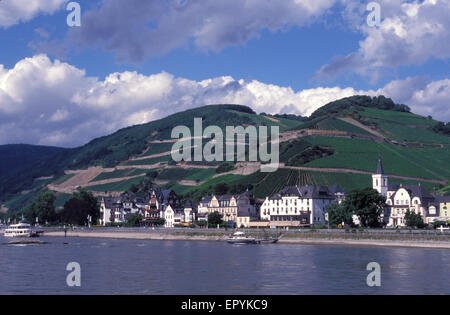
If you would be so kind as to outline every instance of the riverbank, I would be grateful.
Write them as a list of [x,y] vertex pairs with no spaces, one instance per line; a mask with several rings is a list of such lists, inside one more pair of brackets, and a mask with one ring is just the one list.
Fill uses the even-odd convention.
[[[400,247],[433,248],[450,249],[450,236],[446,235],[391,235],[387,236],[383,235],[376,235],[368,233],[364,235],[354,235],[342,233],[341,235],[330,235],[318,233],[290,233],[280,238],[279,243],[286,244],[327,245],[344,245],[367,246]],[[153,240],[192,241],[213,241],[217,242],[226,241],[230,232],[221,231],[213,232],[194,231],[190,232],[166,231],[93,231],[80,230],[76,231],[67,231],[67,238],[76,237],[97,238],[120,239]],[[55,237],[65,237],[64,231],[54,231],[52,232],[46,232],[44,236]],[[262,236],[260,234],[252,236]]]

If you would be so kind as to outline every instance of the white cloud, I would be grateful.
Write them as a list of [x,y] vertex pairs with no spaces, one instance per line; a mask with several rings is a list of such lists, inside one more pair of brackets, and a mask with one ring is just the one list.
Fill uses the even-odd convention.
[[0,64],[0,144],[11,143],[25,143],[68,146],[82,145],[95,137],[106,135],[126,126],[148,122],[190,108],[211,104],[222,104],[227,103],[248,105],[258,112],[275,113],[293,113],[303,115],[308,115],[321,106],[331,101],[356,94],[385,95],[410,106],[419,113],[430,114],[442,120],[450,120],[448,105],[450,98],[450,79],[430,82],[425,78],[410,78],[400,81],[394,81],[376,91],[359,91],[352,88],[322,87],[298,91],[291,88],[264,83],[254,80],[236,80],[229,76],[213,78],[201,81],[178,78],[169,73],[163,72],[147,76],[136,72],[113,73],[102,80],[86,76],[85,72],[69,64],[56,60],[52,61],[44,54],[20,60],[12,69],[6,69]]
[[445,79],[437,81],[429,82],[423,77],[415,77],[402,80],[393,81],[381,89],[376,93],[388,95],[393,98],[398,102],[410,105],[413,112],[426,116],[430,115],[439,120],[450,121],[450,79]]
[[66,0],[2,0],[0,3],[0,26],[5,28],[17,24],[21,22],[25,22],[30,20],[39,14],[43,13],[46,14],[52,14],[56,11],[62,8],[62,5],[68,1]]
[[140,62],[152,57],[163,55],[177,48],[189,46],[192,42],[198,49],[205,51],[220,51],[226,47],[242,44],[253,38],[257,38],[264,29],[273,32],[280,31],[295,26],[301,27],[313,20],[323,16],[338,0],[284,0],[280,1],[266,0],[228,0],[224,1],[210,0],[184,0],[158,1],[127,0],[127,5],[123,6],[123,0],[110,0],[104,2],[98,7],[85,13],[82,18],[83,27],[70,29],[68,42],[81,47],[95,45],[101,46],[107,51],[113,52],[118,59],[135,62]]
[[387,0],[378,0],[381,6],[382,22],[380,27],[369,27],[364,20],[355,17],[361,16],[361,8],[364,8],[365,4],[355,5],[354,1],[342,0],[346,6],[345,15],[352,24],[361,23],[356,27],[364,34],[365,39],[360,42],[360,46],[358,50],[346,56],[337,57],[329,64],[322,67],[316,75],[334,77],[340,73],[347,70],[353,71],[376,78],[380,70],[407,65],[419,65],[423,64],[432,58],[447,60],[450,56],[450,18],[450,0],[429,0],[408,2]]

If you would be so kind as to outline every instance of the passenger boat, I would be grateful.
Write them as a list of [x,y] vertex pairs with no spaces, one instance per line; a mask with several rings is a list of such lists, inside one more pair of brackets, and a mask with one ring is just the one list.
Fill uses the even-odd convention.
[[7,237],[30,237],[31,233],[32,233],[30,225],[25,223],[20,223],[18,224],[14,224],[7,227],[4,232],[4,236]]
[[247,236],[244,232],[235,232],[234,234],[227,239],[227,242],[231,244],[237,244],[241,245],[248,244],[256,244],[258,243],[256,239],[252,237]]

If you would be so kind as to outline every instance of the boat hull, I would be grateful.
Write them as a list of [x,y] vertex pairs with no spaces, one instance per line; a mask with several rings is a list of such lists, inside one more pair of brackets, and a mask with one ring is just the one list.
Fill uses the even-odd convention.
[[257,244],[257,241],[254,239],[228,239],[227,241],[229,244],[240,245]]
[[30,233],[24,234],[10,233],[6,233],[5,232],[4,237],[11,238],[26,238],[30,237],[31,234]]

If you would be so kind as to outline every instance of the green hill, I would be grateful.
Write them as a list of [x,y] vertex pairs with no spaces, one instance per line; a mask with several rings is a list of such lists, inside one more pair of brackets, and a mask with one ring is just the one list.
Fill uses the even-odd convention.
[[19,144],[15,145],[0,145],[0,173],[2,178],[7,177],[13,174],[21,171],[30,166],[41,162],[48,159],[53,156],[66,150],[66,149],[54,147]]
[[[370,186],[370,173],[375,171],[378,152],[382,155],[386,173],[397,183],[410,183],[421,182],[429,189],[435,187],[443,193],[448,193],[447,185],[450,178],[450,137],[442,131],[442,125],[438,121],[411,113],[406,105],[395,104],[392,100],[382,97],[355,96],[330,103],[317,110],[308,118],[292,115],[275,115],[257,114],[249,107],[237,105],[212,105],[181,112],[156,121],[123,129],[111,135],[96,139],[81,147],[62,150],[39,160],[32,167],[0,174],[0,199],[11,209],[19,209],[27,206],[35,194],[49,184],[60,194],[66,196],[72,186],[80,185],[99,193],[119,192],[125,190],[139,191],[150,183],[171,188],[186,198],[198,199],[203,195],[214,192],[238,192],[250,188],[258,198],[263,198],[288,184],[308,184],[329,185],[338,184],[345,189]],[[284,139],[280,146],[280,169],[274,173],[262,173],[252,165],[228,164],[217,162],[193,162],[177,164],[172,161],[170,153],[173,143],[169,142],[174,126],[184,125],[193,129],[194,118],[203,118],[203,126],[216,125],[222,128],[226,126],[268,126],[279,125]],[[63,173],[69,170],[75,171],[69,174]],[[53,179],[41,179],[53,175]],[[97,166],[94,171],[87,168]],[[79,180],[89,178],[84,182]]]

